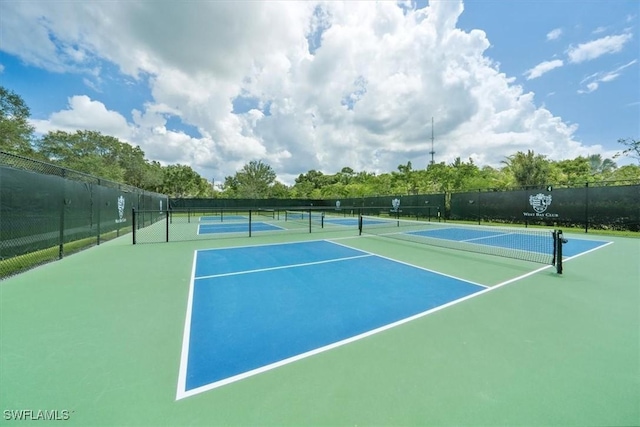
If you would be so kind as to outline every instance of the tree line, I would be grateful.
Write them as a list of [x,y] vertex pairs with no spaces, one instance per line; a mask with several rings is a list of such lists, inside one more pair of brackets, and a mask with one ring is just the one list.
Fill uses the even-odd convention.
[[465,161],[459,158],[448,164],[443,162],[431,164],[424,168],[415,168],[411,161],[397,166],[397,170],[378,174],[365,171],[356,171],[346,165],[333,175],[312,169],[298,176],[290,187],[276,180],[275,170],[260,160],[251,160],[232,176],[227,176],[219,189],[187,165],[178,164],[165,166],[156,161],[147,159],[139,146],[133,146],[114,137],[90,130],[79,130],[75,132],[51,131],[42,136],[36,136],[34,128],[29,124],[30,110],[22,98],[12,91],[0,86],[0,151],[27,157],[93,175],[101,178],[176,197],[217,198],[353,198],[379,195],[440,193],[480,189],[497,189],[537,187],[553,184],[572,186],[604,181],[640,181],[640,140],[629,138],[617,141],[625,148],[618,155],[634,158],[639,163],[618,167],[614,160],[599,155],[579,156],[570,160],[555,161],[533,151],[519,152],[505,157],[500,167],[478,166],[471,158]]

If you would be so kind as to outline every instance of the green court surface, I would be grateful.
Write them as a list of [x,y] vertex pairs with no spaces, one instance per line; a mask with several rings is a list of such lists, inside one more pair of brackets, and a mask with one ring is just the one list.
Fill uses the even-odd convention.
[[[566,261],[564,275],[557,275],[551,267],[515,260],[356,235],[356,230],[321,232],[132,245],[128,235],[0,282],[0,425],[27,425],[31,422],[14,420],[20,415],[41,426],[41,417],[69,418],[50,422],[65,425],[145,426],[382,425],[502,425],[627,426],[640,425],[640,239],[568,234],[570,239],[606,240],[614,243]],[[177,401],[176,396],[189,288],[196,249],[326,238],[356,248],[489,286],[490,290],[407,323],[269,371]],[[326,281],[349,281],[349,277],[326,277]]]

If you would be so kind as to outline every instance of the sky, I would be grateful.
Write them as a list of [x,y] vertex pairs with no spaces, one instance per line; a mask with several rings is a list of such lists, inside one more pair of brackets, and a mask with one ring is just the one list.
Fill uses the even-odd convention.
[[[595,154],[610,158],[623,149],[618,138],[640,138],[640,2],[636,0],[542,0],[318,1],[196,0],[181,2],[166,0],[77,1],[73,0],[0,0],[0,84],[20,95],[31,109],[31,122],[40,136],[50,131],[96,130],[142,148],[148,160],[189,165],[206,179],[220,183],[254,159],[272,166],[280,182],[291,185],[298,175],[314,169],[330,175],[345,167],[379,174],[393,171],[410,161],[414,169],[424,169],[431,160],[432,142],[435,162],[472,159],[476,164],[500,167],[507,156],[528,149],[556,161]],[[618,166],[630,160],[617,158]]]

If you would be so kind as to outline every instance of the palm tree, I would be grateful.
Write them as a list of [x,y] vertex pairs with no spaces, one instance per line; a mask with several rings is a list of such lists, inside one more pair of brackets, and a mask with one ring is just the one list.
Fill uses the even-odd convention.
[[523,187],[542,186],[548,184],[551,168],[550,163],[544,155],[535,155],[534,150],[528,150],[526,154],[520,151],[513,155],[507,157],[503,162],[506,166],[507,171],[512,174],[517,184]]
[[590,168],[591,175],[602,174],[606,174],[611,172],[618,167],[615,162],[608,158],[604,159],[602,157],[600,154],[594,154],[587,157]]

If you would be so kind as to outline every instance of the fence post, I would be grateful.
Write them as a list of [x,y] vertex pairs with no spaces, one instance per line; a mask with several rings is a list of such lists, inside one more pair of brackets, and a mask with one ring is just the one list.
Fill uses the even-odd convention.
[[[100,224],[101,226],[101,218],[100,214],[101,208],[101,200],[99,188],[98,189],[96,196],[97,202],[96,204],[92,204],[92,210],[97,205],[96,219],[97,235],[97,245],[100,245],[101,229]],[[92,195],[94,193],[95,185],[90,183]],[[100,186],[100,179],[97,179],[98,183],[98,187]],[[93,201],[93,195],[92,198]]]
[[169,217],[169,211],[166,211],[166,216],[165,220],[166,226],[166,241],[168,244],[169,240],[169,222],[170,224]]
[[134,246],[136,243],[136,216],[135,207],[132,207],[132,242]]
[[481,209],[480,205],[481,189],[478,189],[477,204],[477,211],[478,225],[482,224],[481,223]]
[[589,217],[589,182],[586,182],[585,185],[585,233],[588,233]]
[[62,188],[62,195],[60,215],[59,245],[58,259],[62,259],[64,255],[64,235],[65,215],[66,195],[66,169],[63,169],[61,175],[64,180]]

